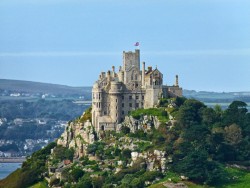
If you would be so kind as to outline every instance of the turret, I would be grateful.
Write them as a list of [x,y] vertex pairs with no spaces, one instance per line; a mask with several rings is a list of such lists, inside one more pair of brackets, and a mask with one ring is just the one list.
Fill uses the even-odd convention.
[[179,86],[178,79],[178,75],[176,75],[176,77],[175,86]]
[[112,76],[114,79],[115,75],[115,66],[112,66]]
[[111,80],[111,74],[110,69],[107,73],[107,81],[110,82]]

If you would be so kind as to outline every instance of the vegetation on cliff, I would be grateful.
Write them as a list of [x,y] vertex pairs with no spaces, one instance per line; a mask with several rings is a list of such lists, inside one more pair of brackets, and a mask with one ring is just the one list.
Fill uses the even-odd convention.
[[[62,177],[51,179],[49,186],[57,186],[77,188],[84,187],[88,188],[97,187],[111,188],[115,186],[121,188],[125,187],[132,188],[137,188],[149,186],[154,187],[163,187],[163,182],[168,182],[175,183],[184,180],[185,184],[194,187],[194,183],[201,185],[220,187],[230,185],[235,188],[237,184],[244,185],[242,181],[249,182],[249,173],[247,170],[250,163],[250,115],[247,110],[245,102],[235,101],[224,111],[218,105],[214,108],[209,108],[199,101],[192,99],[179,98],[170,100],[161,100],[159,108],[131,112],[131,116],[138,120],[143,119],[142,116],[157,116],[160,121],[159,127],[151,126],[142,129],[138,129],[133,132],[126,126],[122,126],[120,132],[108,131],[101,133],[102,139],[93,143],[88,145],[85,155],[82,157],[75,156],[72,164],[73,151],[68,148],[60,146],[50,145],[42,150],[33,154],[24,164],[22,169],[16,171],[6,179],[0,182],[0,186],[5,185],[13,179],[24,187],[42,180],[48,176],[48,171],[53,169],[47,169],[47,164],[53,164],[52,167],[56,166],[57,170]],[[90,110],[76,122],[84,122],[91,118]],[[15,175],[19,173],[22,180]],[[32,177],[28,180],[24,178],[28,176]],[[49,155],[53,147],[53,154]],[[68,164],[68,159],[72,162]],[[64,167],[59,168],[60,164]],[[235,166],[240,169],[234,169]]]

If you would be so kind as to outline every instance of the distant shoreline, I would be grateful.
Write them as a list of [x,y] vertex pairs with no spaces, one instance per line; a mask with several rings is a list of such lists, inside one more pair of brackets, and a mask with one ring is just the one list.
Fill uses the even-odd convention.
[[7,157],[1,158],[0,156],[0,163],[22,163],[27,159],[23,157]]

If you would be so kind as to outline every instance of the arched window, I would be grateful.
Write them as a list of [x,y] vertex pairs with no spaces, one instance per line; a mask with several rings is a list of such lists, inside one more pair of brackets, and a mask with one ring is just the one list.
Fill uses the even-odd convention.
[[104,131],[104,125],[102,125],[101,128],[102,131]]

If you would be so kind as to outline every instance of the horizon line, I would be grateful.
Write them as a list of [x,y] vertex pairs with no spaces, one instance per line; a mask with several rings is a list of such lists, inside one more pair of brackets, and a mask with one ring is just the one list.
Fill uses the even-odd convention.
[[[81,57],[88,56],[116,56],[121,54],[123,52],[109,51],[53,51],[49,52],[43,51],[37,51],[33,52],[0,52],[0,57],[66,57],[83,56]],[[243,49],[219,49],[197,50],[177,50],[155,51],[142,51],[141,54],[143,55],[164,56],[174,56],[178,55],[185,56],[194,56],[209,55],[213,56],[226,55],[231,55],[235,56],[240,55],[250,55],[250,48],[245,48]]]

